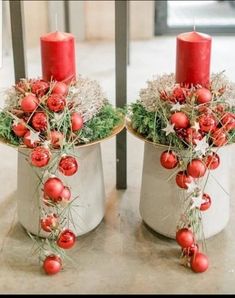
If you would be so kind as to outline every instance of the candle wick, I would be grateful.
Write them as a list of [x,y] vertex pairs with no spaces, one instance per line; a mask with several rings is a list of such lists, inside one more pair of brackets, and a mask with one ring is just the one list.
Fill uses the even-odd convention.
[[55,25],[56,33],[58,30],[58,15],[59,14],[55,13]]
[[193,21],[193,31],[195,32],[196,31],[195,18],[194,16]]

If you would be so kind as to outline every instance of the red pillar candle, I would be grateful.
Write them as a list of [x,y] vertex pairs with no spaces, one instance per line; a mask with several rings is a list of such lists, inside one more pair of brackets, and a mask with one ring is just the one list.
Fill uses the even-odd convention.
[[210,68],[211,46],[211,37],[208,35],[194,31],[192,32],[183,33],[177,36],[176,64],[176,82],[184,85],[188,84],[189,85],[193,84],[194,85],[199,84],[203,86],[207,86],[209,82],[210,78]]
[[41,42],[41,56],[42,70],[43,80],[50,81],[51,79],[59,81],[63,81],[67,83],[76,78],[75,52],[75,39],[73,35],[68,33],[64,33],[56,31],[45,35],[41,36],[40,40]]

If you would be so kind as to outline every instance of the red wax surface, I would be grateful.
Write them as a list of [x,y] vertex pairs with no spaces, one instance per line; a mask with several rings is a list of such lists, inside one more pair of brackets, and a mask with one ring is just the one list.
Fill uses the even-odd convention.
[[72,34],[60,32],[57,31],[41,36],[40,40],[41,42],[41,55],[42,71],[43,79],[46,81],[51,81],[51,79],[59,81],[63,81],[67,83],[76,78],[75,48],[75,39]]
[[210,78],[210,69],[211,47],[211,36],[204,34],[193,31],[191,32],[183,33],[177,36],[176,64],[176,82],[185,85],[194,85],[199,84],[203,86],[207,86],[209,82]]

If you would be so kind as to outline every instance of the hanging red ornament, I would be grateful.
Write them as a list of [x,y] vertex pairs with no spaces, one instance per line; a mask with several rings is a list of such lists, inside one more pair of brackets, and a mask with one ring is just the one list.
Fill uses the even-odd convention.
[[60,195],[61,200],[68,201],[71,199],[71,192],[69,188],[70,187],[65,186],[61,194]]
[[30,155],[30,160],[32,165],[36,167],[43,167],[47,165],[49,163],[51,155],[49,150],[47,148],[40,146],[33,149]]
[[194,236],[191,230],[190,230],[186,228],[182,228],[176,232],[176,240],[179,245],[183,248],[188,248],[192,246],[194,242]]
[[68,92],[68,87],[65,83],[61,82],[53,82],[51,85],[53,95],[54,94],[58,94],[64,96],[66,96]]
[[220,158],[218,154],[214,152],[213,151],[210,155],[206,156],[204,163],[205,163],[207,168],[211,170],[217,169],[220,164]]
[[196,145],[196,141],[202,140],[203,136],[202,133],[193,128],[188,128],[186,131],[186,135],[185,139],[189,145],[190,144]]
[[208,259],[208,257],[202,253],[198,252],[191,258],[191,263],[190,261],[191,269],[196,273],[200,273],[205,272],[208,268],[209,264]]
[[14,124],[12,125],[12,129],[15,135],[19,137],[22,137],[29,131],[26,126],[26,124],[23,120],[19,122],[20,123]]
[[171,169],[175,168],[178,164],[178,158],[174,151],[170,151],[172,150],[168,151],[164,151],[161,155],[160,160],[161,165],[165,168],[167,169]]
[[60,148],[64,138],[64,136],[61,132],[54,130],[49,133],[49,139],[51,142],[52,146],[54,149],[58,149]]
[[175,87],[173,91],[173,97],[175,102],[184,103],[186,99],[185,92],[184,88],[179,87]]
[[55,255],[50,255],[46,257],[43,263],[43,268],[46,274],[47,273],[48,275],[52,275],[56,274],[61,271],[62,267],[62,261],[60,257]]
[[189,126],[189,120],[186,114],[182,112],[177,112],[173,114],[172,114],[170,118],[170,122],[176,126],[173,126],[177,129],[186,128]]
[[213,114],[206,114],[202,115],[199,119],[199,121],[200,129],[204,132],[214,132],[216,129],[217,125],[217,121]]
[[234,114],[230,112],[225,112],[221,120],[222,126],[223,124],[223,129],[227,131],[229,131],[235,129],[235,114]]
[[32,113],[33,111],[37,109],[39,102],[38,98],[33,94],[30,94],[26,96],[21,100],[21,107],[24,112]]
[[214,145],[218,147],[220,147],[226,145],[228,141],[227,139],[227,135],[225,131],[221,128],[219,128],[215,130],[212,135],[212,140]]
[[75,112],[73,113],[72,113],[71,117],[72,129],[73,133],[75,131],[79,131],[83,126],[83,119],[79,113]]
[[63,231],[62,231],[58,237],[57,241],[57,245],[61,248],[65,249],[69,249],[73,247],[75,243],[76,239],[76,237],[74,233],[71,230],[67,229]]
[[59,178],[55,177],[51,178],[49,178],[44,184],[44,194],[54,201],[60,201],[61,199],[61,194],[64,189],[64,186],[62,182]]
[[199,178],[204,176],[206,171],[206,167],[204,163],[199,159],[193,159],[187,166],[187,173],[194,178]]
[[33,115],[32,120],[32,125],[35,130],[40,131],[44,131],[46,130],[48,125],[47,118],[46,114],[43,112],[37,112]]
[[47,100],[47,105],[49,109],[50,110],[54,112],[60,112],[64,110],[66,104],[66,100],[65,97],[59,94],[51,94]]
[[200,209],[201,211],[205,211],[209,209],[211,205],[211,199],[209,195],[205,193],[204,193],[202,198],[205,202],[201,204]]
[[48,92],[49,88],[49,84],[45,81],[41,80],[37,80],[33,82],[31,86],[31,92],[35,94],[36,96],[41,97],[45,95]]
[[196,96],[196,100],[198,104],[204,104],[210,102],[212,99],[212,95],[210,91],[206,88],[202,87],[202,88],[197,89],[195,94]]
[[41,228],[46,232],[50,232],[55,229],[58,225],[58,218],[55,214],[51,214],[41,219],[40,224],[41,224]]
[[186,256],[191,257],[199,251],[199,249],[198,244],[194,243],[191,245],[192,246],[182,249],[183,250],[183,254]]
[[40,142],[36,141],[31,142],[33,141],[30,139],[30,131],[28,131],[24,136],[23,141],[25,145],[29,148],[33,149],[34,148],[35,148],[38,144]]
[[188,175],[186,171],[181,171],[177,173],[176,178],[176,183],[180,188],[184,189],[188,189],[187,183],[188,184],[190,184],[193,180],[193,178],[192,177]]
[[70,176],[74,175],[77,171],[78,169],[78,165],[77,161],[74,157],[70,156],[65,156],[63,157],[62,157],[59,163],[59,171],[66,176]]

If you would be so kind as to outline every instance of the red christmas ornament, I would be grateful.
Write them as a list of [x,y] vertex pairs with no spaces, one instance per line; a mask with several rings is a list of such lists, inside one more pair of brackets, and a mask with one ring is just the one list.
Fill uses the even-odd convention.
[[183,229],[178,230],[176,234],[176,240],[179,245],[183,248],[188,248],[192,246],[194,242],[194,237],[193,232],[186,228],[181,228]]
[[47,118],[46,114],[43,112],[37,112],[33,115],[32,120],[32,125],[35,130],[40,131],[44,131],[46,130],[48,125]]
[[227,135],[225,131],[221,128],[220,128],[218,129],[217,129],[213,132],[212,137],[213,144],[218,147],[220,147],[226,145],[228,141],[227,139]]
[[204,163],[200,160],[198,159],[194,159],[188,164],[187,169],[188,174],[194,178],[199,178],[204,176],[206,171],[206,167]]
[[201,140],[203,138],[202,134],[198,131],[195,130],[197,129],[192,128],[188,128],[186,132],[186,135],[185,139],[189,145],[190,144],[196,145],[196,142],[195,141]]
[[66,157],[62,157],[59,163],[59,171],[65,175],[66,176],[71,176],[75,174],[77,172],[78,168],[78,164],[75,158],[71,156],[64,156]]
[[31,88],[31,92],[35,94],[36,96],[41,97],[45,95],[48,91],[49,89],[49,85],[46,81],[40,80],[36,80],[36,81],[32,83]]
[[51,142],[53,148],[55,149],[59,149],[61,145],[61,141],[64,139],[64,135],[61,132],[57,131],[53,130],[55,131],[51,131],[49,134],[49,138]]
[[186,171],[181,171],[177,173],[176,178],[176,183],[180,188],[184,189],[188,189],[188,186],[185,184],[190,184],[193,180],[193,178],[192,177],[188,175]]
[[83,119],[79,113],[75,112],[71,115],[72,130],[73,132],[75,131],[79,131],[83,126]]
[[46,257],[43,263],[43,268],[46,274],[47,273],[49,275],[53,275],[61,271],[62,267],[62,261],[60,257],[55,255],[50,255]]
[[200,273],[205,272],[208,268],[209,264],[208,259],[208,257],[202,253],[197,252],[191,259],[191,263],[190,261],[191,267],[191,269],[196,273]]
[[213,170],[217,168],[218,168],[218,167],[220,164],[220,158],[218,154],[214,152],[213,153],[207,156],[206,155],[205,161],[206,167],[211,170]]
[[224,114],[221,120],[223,127],[226,131],[229,131],[235,129],[235,114],[228,112]]
[[203,199],[205,202],[201,204],[200,209],[201,211],[205,211],[210,208],[211,204],[211,199],[209,195],[205,193],[204,192],[202,199],[203,197]]
[[200,104],[204,104],[210,102],[212,99],[212,95],[210,91],[211,90],[207,90],[209,89],[202,87],[204,88],[201,88],[197,89],[196,94],[195,92],[197,103]]
[[64,186],[62,182],[59,178],[53,177],[54,178],[49,178],[44,184],[44,194],[54,201],[60,201],[61,199],[61,194],[64,189]]
[[43,217],[40,222],[41,224],[41,228],[46,232],[50,232],[56,228],[58,224],[58,219],[56,215],[54,214],[49,214],[51,215],[47,215],[44,219]]
[[36,147],[38,144],[38,142],[33,142],[33,144],[29,138],[28,138],[30,135],[30,131],[28,131],[24,136],[23,141],[25,145],[29,148],[31,148],[31,149]]
[[59,112],[63,111],[66,104],[66,100],[65,97],[59,94],[53,94],[51,95],[50,95],[47,101],[47,105],[49,109],[50,110],[54,112]]
[[66,96],[68,92],[68,87],[65,83],[61,82],[53,82],[51,88],[52,86],[52,93],[55,94],[60,94],[58,95]]
[[206,114],[202,115],[199,119],[199,121],[200,129],[204,132],[212,132],[216,130],[217,122],[215,117],[211,114]]
[[73,247],[75,243],[76,239],[76,237],[74,233],[71,230],[67,229],[63,231],[62,231],[58,238],[57,243],[57,245],[61,248],[65,249],[69,249]]
[[186,99],[185,94],[184,88],[179,87],[175,87],[177,88],[174,88],[173,93],[173,97],[175,102],[184,103]]
[[33,94],[30,94],[26,96],[21,100],[21,107],[24,112],[32,113],[38,106],[39,102],[38,98]]
[[29,131],[26,126],[26,124],[23,120],[17,124],[13,125],[12,128],[12,129],[16,136],[21,137],[22,137]]
[[174,124],[176,129],[187,128],[189,125],[189,120],[186,114],[182,112],[177,112],[173,114],[172,114],[170,118],[171,125],[172,124]]
[[165,151],[161,154],[160,161],[160,162],[163,167],[167,169],[171,169],[175,168],[178,164],[178,159],[176,154],[174,153],[176,152],[170,151]]
[[196,254],[199,250],[198,244],[193,243],[190,247],[186,248],[183,249],[183,254],[186,256],[191,257]]
[[71,197],[71,192],[69,188],[70,187],[65,186],[61,194],[60,195],[61,200],[69,201]]
[[50,158],[51,155],[49,150],[47,148],[40,146],[33,149],[30,155],[31,164],[36,167],[42,167],[46,166],[49,162]]

